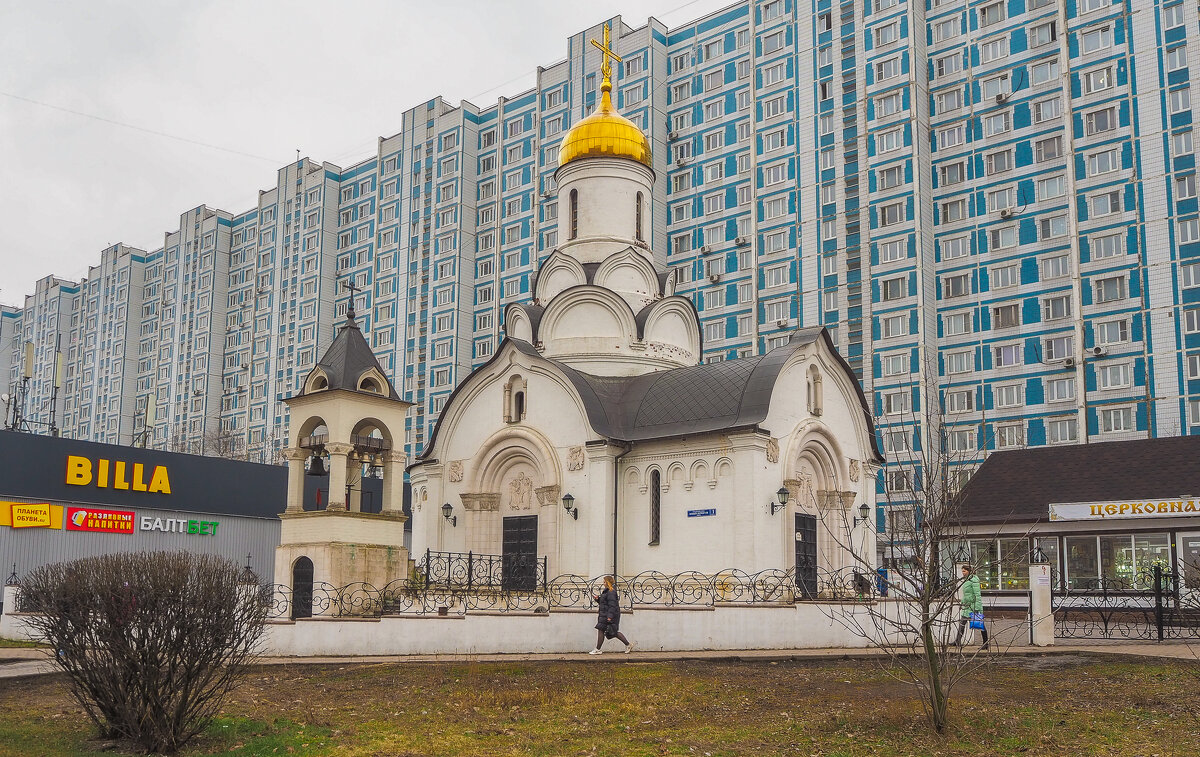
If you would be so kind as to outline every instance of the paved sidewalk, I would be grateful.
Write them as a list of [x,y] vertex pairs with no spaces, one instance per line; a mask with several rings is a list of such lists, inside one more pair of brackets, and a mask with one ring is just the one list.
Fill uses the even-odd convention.
[[[617,649],[596,658],[587,656],[586,650],[571,654],[463,654],[387,656],[266,657],[260,661],[265,665],[336,665],[471,662],[542,662],[590,660],[618,663],[696,660],[785,661],[854,659],[877,659],[885,656],[883,652],[872,648],[834,648],[830,649],[655,651],[636,651],[628,656]],[[1088,641],[1084,643],[1069,642],[1051,647],[1011,646],[995,653],[1001,656],[1051,656],[1069,654],[1083,654],[1095,656],[1138,657],[1200,661],[1200,644],[1191,646],[1184,642],[1140,643]],[[0,648],[0,678],[19,678],[56,672],[57,668],[48,649],[4,649]]]

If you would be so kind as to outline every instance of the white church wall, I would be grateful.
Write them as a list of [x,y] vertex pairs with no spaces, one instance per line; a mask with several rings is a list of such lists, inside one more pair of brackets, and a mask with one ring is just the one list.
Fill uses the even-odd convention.
[[595,157],[570,163],[558,170],[556,177],[560,207],[560,227],[569,235],[571,191],[577,191],[577,236],[573,239],[560,240],[559,249],[566,251],[583,263],[601,262],[610,255],[621,250],[636,238],[636,203],[639,190],[646,205],[643,220],[643,239],[649,239],[649,208],[654,174],[648,167],[628,159]]

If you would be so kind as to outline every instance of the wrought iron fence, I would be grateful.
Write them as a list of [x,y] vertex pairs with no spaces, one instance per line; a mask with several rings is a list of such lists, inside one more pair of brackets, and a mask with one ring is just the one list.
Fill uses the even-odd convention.
[[[538,579],[529,589],[505,581],[501,564],[498,573],[494,560],[480,560],[481,555],[436,553],[437,559],[423,561],[414,576],[378,587],[359,582],[341,587],[319,582],[298,590],[282,585],[265,586],[262,595],[272,618],[336,617],[378,617],[386,615],[465,614],[469,612],[548,612],[556,610],[594,610],[604,579],[568,574],[544,580],[545,559],[538,559]],[[874,601],[878,597],[876,584],[870,575],[850,569],[838,571],[818,570],[814,587],[810,570],[803,587],[797,586],[795,570],[765,570],[753,573],[732,569],[712,574],[690,571],[672,575],[653,571],[619,579],[615,584],[624,609],[659,607],[706,607],[738,605],[784,605],[807,601],[834,602]]]
[[545,590],[547,582],[547,558],[521,554],[511,555],[493,555],[476,553],[436,552],[428,550],[417,568],[425,589],[433,589],[470,591],[474,589],[499,589],[517,591]]
[[1056,637],[1077,639],[1163,640],[1186,638],[1200,638],[1200,596],[1194,591],[1182,591],[1175,573],[1154,566],[1135,575],[1116,577],[1105,577],[1074,583],[1069,587],[1056,586],[1052,596]]

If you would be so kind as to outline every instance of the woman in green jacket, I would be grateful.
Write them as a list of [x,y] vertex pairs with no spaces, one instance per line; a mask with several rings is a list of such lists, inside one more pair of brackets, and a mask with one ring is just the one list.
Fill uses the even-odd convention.
[[[972,612],[982,613],[983,609],[980,578],[971,571],[970,565],[962,565],[963,582],[962,589],[962,607],[960,623],[955,644],[961,645],[963,636]],[[983,642],[981,649],[988,649],[988,633],[985,625],[980,630]]]

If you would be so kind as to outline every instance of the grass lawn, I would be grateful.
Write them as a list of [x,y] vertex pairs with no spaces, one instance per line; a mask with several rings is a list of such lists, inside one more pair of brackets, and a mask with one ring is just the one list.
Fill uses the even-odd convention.
[[47,646],[40,643],[28,641],[23,641],[0,638],[0,648],[44,648]]
[[[1196,672],[1178,663],[1096,660],[1080,656],[1011,658],[957,689],[952,707],[953,733],[938,737],[928,729],[912,692],[874,662],[617,662],[614,657],[555,663],[425,664],[263,667],[253,670],[209,730],[186,755],[349,755],[365,757],[436,755],[884,755],[1200,755],[1200,708]],[[0,681],[0,755],[51,757],[123,753],[94,741],[90,724],[68,695],[62,677]]]

